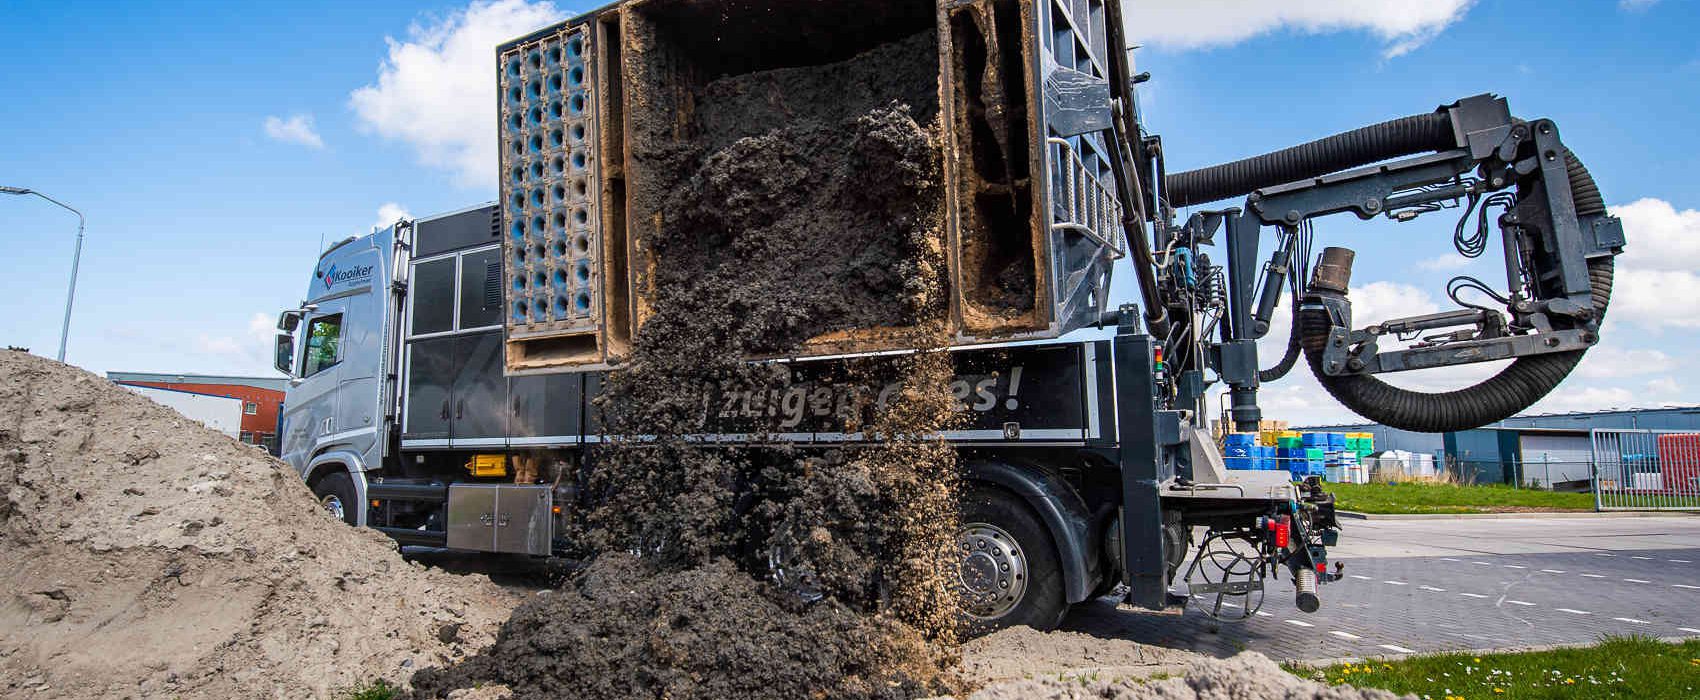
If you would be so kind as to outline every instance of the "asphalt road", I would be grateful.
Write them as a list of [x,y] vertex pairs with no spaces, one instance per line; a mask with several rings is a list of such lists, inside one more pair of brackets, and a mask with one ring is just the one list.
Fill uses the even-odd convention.
[[1108,600],[1078,606],[1065,621],[1065,629],[1224,656],[1250,648],[1282,660],[1370,657],[1450,650],[1485,649],[1592,642],[1607,634],[1638,634],[1659,637],[1700,637],[1700,517],[1676,516],[1658,518],[1347,521],[1332,559],[1345,562],[1345,579],[1322,587],[1323,609],[1311,615],[1294,608],[1289,580],[1270,581],[1261,609],[1244,622],[1218,623],[1193,605],[1183,614],[1160,614],[1120,609]]

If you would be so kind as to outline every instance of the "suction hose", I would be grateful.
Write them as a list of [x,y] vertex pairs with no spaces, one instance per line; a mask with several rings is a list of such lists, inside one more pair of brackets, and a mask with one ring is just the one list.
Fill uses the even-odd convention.
[[1278,151],[1233,162],[1169,175],[1165,179],[1164,196],[1169,205],[1176,208],[1216,201],[1249,193],[1260,188],[1302,180],[1401,156],[1445,150],[1458,147],[1450,116],[1445,111],[1406,117],[1363,127]]
[[[1548,394],[1574,369],[1586,350],[1527,356],[1516,359],[1496,375],[1470,387],[1449,392],[1427,393],[1394,387],[1371,375],[1327,375],[1322,368],[1322,358],[1332,323],[1324,310],[1303,311],[1296,322],[1301,330],[1304,351],[1313,373],[1324,388],[1340,402],[1367,419],[1392,427],[1419,432],[1446,432],[1477,427],[1510,417]],[[1606,208],[1595,182],[1582,163],[1567,149],[1565,154],[1570,185],[1578,219],[1605,214]],[[1614,263],[1610,256],[1588,261],[1592,300],[1597,320],[1603,320],[1612,292]]]

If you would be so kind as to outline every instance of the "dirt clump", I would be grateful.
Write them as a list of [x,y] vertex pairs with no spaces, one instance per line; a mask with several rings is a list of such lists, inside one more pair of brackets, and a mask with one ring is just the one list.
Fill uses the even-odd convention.
[[[355,530],[323,513],[298,475],[285,464],[87,372],[20,352],[0,351],[0,574],[0,695],[38,697],[324,697],[379,677],[399,684],[417,667],[451,661],[489,643],[515,600],[481,577],[452,575],[405,562],[387,538],[371,530]],[[448,642],[441,633],[445,626],[457,626]]]
[[1401,696],[1385,690],[1326,685],[1298,678],[1286,672],[1268,658],[1255,652],[1245,652],[1226,660],[1206,659],[1197,661],[1186,668],[1184,675],[1152,681],[1137,677],[1123,677],[1105,680],[1088,677],[1056,677],[1002,682],[985,687],[970,696],[971,700],[1035,699],[1064,700],[1393,700],[1416,697],[1411,695]]
[[[960,691],[954,652],[955,600],[947,585],[955,544],[955,451],[935,435],[953,419],[950,360],[943,347],[942,167],[937,144],[936,39],[926,34],[837,63],[725,77],[699,89],[695,141],[684,145],[634,140],[639,157],[673,159],[678,182],[633,197],[657,208],[664,234],[652,242],[656,265],[652,314],[639,329],[627,364],[608,374],[597,408],[606,435],[586,457],[584,500],[576,534],[592,563],[560,590],[528,601],[504,624],[491,651],[450,667],[423,671],[413,679],[421,696],[441,696],[481,684],[504,684],[517,697],[918,697]],[[749,358],[787,354],[817,335],[841,329],[896,325],[902,343],[925,351],[899,357],[837,363],[827,371]],[[794,434],[814,431],[863,432],[874,439],[854,448],[799,444]],[[876,75],[884,87],[859,89]]]

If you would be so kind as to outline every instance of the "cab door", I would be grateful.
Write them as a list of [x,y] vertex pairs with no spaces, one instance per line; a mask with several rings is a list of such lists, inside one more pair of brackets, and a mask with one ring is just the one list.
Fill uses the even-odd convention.
[[284,458],[295,465],[324,438],[336,432],[337,399],[345,350],[343,340],[347,318],[347,303],[345,299],[323,303],[304,320],[300,336],[303,347],[299,354],[289,397],[282,418],[285,443],[296,448]]

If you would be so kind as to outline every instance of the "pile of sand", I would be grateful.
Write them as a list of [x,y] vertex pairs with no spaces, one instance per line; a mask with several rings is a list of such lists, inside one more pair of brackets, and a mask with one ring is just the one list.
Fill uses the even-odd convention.
[[378,677],[401,682],[419,667],[454,660],[488,644],[516,600],[481,576],[458,576],[404,562],[386,536],[346,526],[321,511],[298,475],[288,466],[87,372],[19,352],[0,351],[0,588],[0,695],[11,697],[323,697]]
[[1207,659],[1196,661],[1185,669],[1184,675],[1153,680],[1137,677],[1106,678],[1094,673],[1074,674],[1004,682],[987,686],[970,696],[970,700],[1040,699],[1055,700],[1395,700],[1402,697],[1414,700],[1412,695],[1400,696],[1384,690],[1325,685],[1301,679],[1286,672],[1268,658],[1255,652],[1246,652],[1226,660]]

